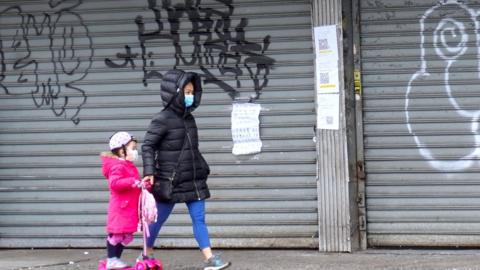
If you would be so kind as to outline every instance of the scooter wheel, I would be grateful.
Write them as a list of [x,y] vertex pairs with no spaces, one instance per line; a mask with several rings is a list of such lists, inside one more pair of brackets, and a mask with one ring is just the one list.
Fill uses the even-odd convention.
[[148,270],[149,268],[145,262],[137,262],[135,269],[136,270]]

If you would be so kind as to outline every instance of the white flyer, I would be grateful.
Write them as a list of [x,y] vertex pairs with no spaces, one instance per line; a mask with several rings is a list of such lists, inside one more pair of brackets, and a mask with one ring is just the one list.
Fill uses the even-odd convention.
[[317,63],[316,71],[317,93],[320,94],[335,93],[339,93],[339,84],[338,67],[336,66],[326,69]]
[[260,137],[259,125],[260,125],[259,117],[261,109],[260,104],[246,103],[234,103],[231,118],[232,125],[231,129],[232,133],[233,145],[232,153],[235,155],[242,155],[253,154],[261,152],[262,143]]
[[340,111],[339,107],[339,94],[322,94],[317,96],[317,129],[322,129],[339,130],[339,115]]
[[338,63],[339,59],[338,50],[337,29],[336,25],[330,25],[326,26],[314,27],[315,51],[316,89],[318,94],[325,93],[339,93],[339,76]]
[[336,25],[330,25],[326,26],[319,26],[314,28],[315,50],[316,59],[318,64],[325,66],[338,66],[339,55],[338,54],[337,28]]

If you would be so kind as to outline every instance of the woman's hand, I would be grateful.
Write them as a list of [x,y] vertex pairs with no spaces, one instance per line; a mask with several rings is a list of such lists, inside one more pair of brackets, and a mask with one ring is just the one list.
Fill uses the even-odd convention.
[[150,183],[150,185],[153,185],[154,183],[154,176],[152,175],[148,175],[150,176],[145,176],[142,181]]

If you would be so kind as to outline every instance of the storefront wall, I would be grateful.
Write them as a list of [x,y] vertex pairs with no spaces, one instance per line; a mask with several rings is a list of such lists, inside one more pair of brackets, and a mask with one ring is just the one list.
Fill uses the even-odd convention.
[[[207,220],[213,244],[218,247],[289,247],[318,248],[318,216],[316,171],[315,124],[311,16],[311,2],[303,0],[278,1],[237,0],[159,1],[92,1],[25,1],[1,1],[0,15],[0,247],[62,247],[103,246],[105,239],[105,217],[109,193],[106,181],[101,174],[99,153],[107,149],[108,138],[116,131],[125,130],[142,140],[152,115],[163,108],[159,90],[162,76],[169,69],[176,68],[199,72],[202,76],[204,91],[201,107],[194,112],[199,130],[200,147],[213,171],[208,182],[213,196],[207,203]],[[260,154],[238,156],[232,154],[231,116],[232,104],[249,102],[261,104],[260,130],[263,147]],[[192,234],[190,217],[184,205],[178,205],[162,230],[157,245],[169,247],[196,247]]]

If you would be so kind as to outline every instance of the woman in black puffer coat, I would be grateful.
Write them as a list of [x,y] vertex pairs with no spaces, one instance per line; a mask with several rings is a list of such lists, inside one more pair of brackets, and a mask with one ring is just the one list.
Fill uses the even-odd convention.
[[144,181],[153,182],[153,194],[157,200],[158,217],[157,222],[150,226],[150,236],[147,240],[148,253],[152,255],[154,242],[162,226],[172,211],[175,203],[186,203],[192,220],[194,235],[206,260],[205,269],[223,269],[228,267],[231,263],[223,263],[219,255],[212,255],[208,232],[205,222],[205,199],[209,198],[210,194],[207,184],[207,178],[210,172],[209,166],[198,149],[198,135],[196,123],[192,113],[200,104],[202,93],[201,80],[198,74],[175,69],[169,71],[164,75],[161,85],[161,96],[163,101],[164,109],[153,117],[143,142],[142,153],[144,168]]

